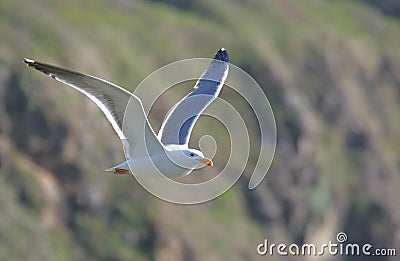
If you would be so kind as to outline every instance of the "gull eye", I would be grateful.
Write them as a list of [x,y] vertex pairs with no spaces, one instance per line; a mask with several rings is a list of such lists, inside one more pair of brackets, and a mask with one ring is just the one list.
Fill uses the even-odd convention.
[[190,153],[190,156],[193,157],[194,157],[194,153]]

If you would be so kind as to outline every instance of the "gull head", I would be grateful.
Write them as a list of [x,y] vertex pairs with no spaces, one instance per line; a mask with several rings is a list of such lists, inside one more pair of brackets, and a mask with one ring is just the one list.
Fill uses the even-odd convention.
[[213,166],[213,164],[212,160],[205,157],[201,151],[195,149],[183,148],[174,148],[176,149],[169,150],[167,154],[168,154],[169,158],[177,165],[184,168],[189,169],[196,169],[207,165],[208,166]]

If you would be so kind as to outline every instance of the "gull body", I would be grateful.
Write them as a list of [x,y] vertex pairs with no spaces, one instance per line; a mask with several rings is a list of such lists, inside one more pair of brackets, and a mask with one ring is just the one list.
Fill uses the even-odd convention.
[[178,149],[174,149],[170,150],[165,150],[165,153],[161,153],[148,157],[133,158],[123,162],[105,171],[113,171],[118,170],[116,174],[129,174],[129,170],[137,176],[157,177],[161,173],[168,177],[186,176],[194,169],[201,167],[205,165],[212,166],[212,161],[203,156],[202,152],[194,149],[186,150],[196,155],[193,159],[183,155],[182,150]]
[[111,124],[117,134],[121,139],[127,160],[105,171],[111,171],[115,174],[133,174],[139,176],[156,176],[161,174],[170,177],[183,176],[189,174],[192,170],[206,165],[213,166],[212,161],[204,156],[202,152],[188,147],[191,132],[196,121],[203,111],[218,95],[228,74],[228,66],[229,56],[225,49],[221,48],[215,55],[210,65],[195,84],[195,89],[176,104],[166,117],[157,137],[151,127],[146,116],[140,99],[126,90],[114,84],[102,79],[63,68],[29,59],[23,59],[26,64],[75,89],[84,94],[96,104],[102,111]]

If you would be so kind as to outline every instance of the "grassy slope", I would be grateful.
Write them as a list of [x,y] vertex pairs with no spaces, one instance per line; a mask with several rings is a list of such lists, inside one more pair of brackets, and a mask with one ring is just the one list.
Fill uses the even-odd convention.
[[[382,17],[361,4],[344,1],[321,2],[311,1],[297,5],[289,1],[234,3],[210,1],[199,2],[192,8],[181,9],[176,6],[157,2],[103,1],[70,1],[66,3],[54,1],[4,1],[0,5],[0,34],[4,36],[0,46],[1,90],[4,106],[0,110],[4,119],[0,134],[2,163],[1,202],[1,239],[4,243],[0,255],[13,259],[53,260],[88,259],[96,260],[167,259],[230,260],[255,259],[255,245],[266,237],[274,241],[321,242],[334,238],[334,233],[347,228],[354,240],[369,239],[389,246],[396,244],[394,231],[398,231],[400,223],[396,218],[399,179],[397,158],[399,145],[398,94],[400,59],[397,45],[399,25],[396,20]],[[190,57],[207,57],[222,44],[230,50],[232,62],[249,71],[268,93],[277,117],[279,140],[277,155],[268,178],[259,189],[251,193],[245,191],[241,183],[217,201],[198,206],[188,207],[175,206],[155,199],[142,189],[129,177],[111,177],[99,171],[123,159],[118,140],[97,108],[73,91],[54,87],[56,83],[23,67],[21,57],[28,56],[103,77],[132,90],[149,73],[167,63]],[[50,204],[40,177],[52,176],[60,198],[55,204],[56,211],[48,213]],[[47,226],[46,215],[55,215]],[[82,120],[77,121],[74,115],[82,115]]]

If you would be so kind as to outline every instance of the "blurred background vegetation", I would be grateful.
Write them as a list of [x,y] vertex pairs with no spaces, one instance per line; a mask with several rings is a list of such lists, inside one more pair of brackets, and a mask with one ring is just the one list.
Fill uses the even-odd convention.
[[[334,241],[338,232],[346,231],[350,242],[370,243],[377,247],[399,248],[400,244],[400,24],[400,3],[394,0],[278,1],[248,0],[190,1],[180,0],[158,1],[103,0],[99,1],[1,0],[0,8],[0,260],[284,260],[278,256],[257,256],[256,246],[266,238],[273,243],[324,243]],[[212,56],[220,46],[226,47],[230,53],[232,63],[244,69],[254,77],[268,95],[276,117],[278,140],[276,155],[266,180],[255,191],[247,191],[248,174],[241,178],[237,184],[220,198],[202,205],[184,206],[170,204],[153,197],[130,176],[114,176],[101,170],[124,160],[120,142],[107,121],[95,105],[78,93],[26,67],[22,62],[23,57],[33,58],[101,77],[116,83],[132,91],[147,75],[163,65],[182,59]],[[363,257],[326,256],[317,260],[364,260]],[[155,115],[156,126],[171,106],[160,104],[160,114]],[[217,135],[218,131],[200,124],[197,131]],[[217,154],[222,156],[227,148],[221,144]],[[306,260],[306,257],[286,257],[285,260]],[[229,90],[221,93],[222,98],[229,96]],[[382,257],[373,260],[398,260]]]

